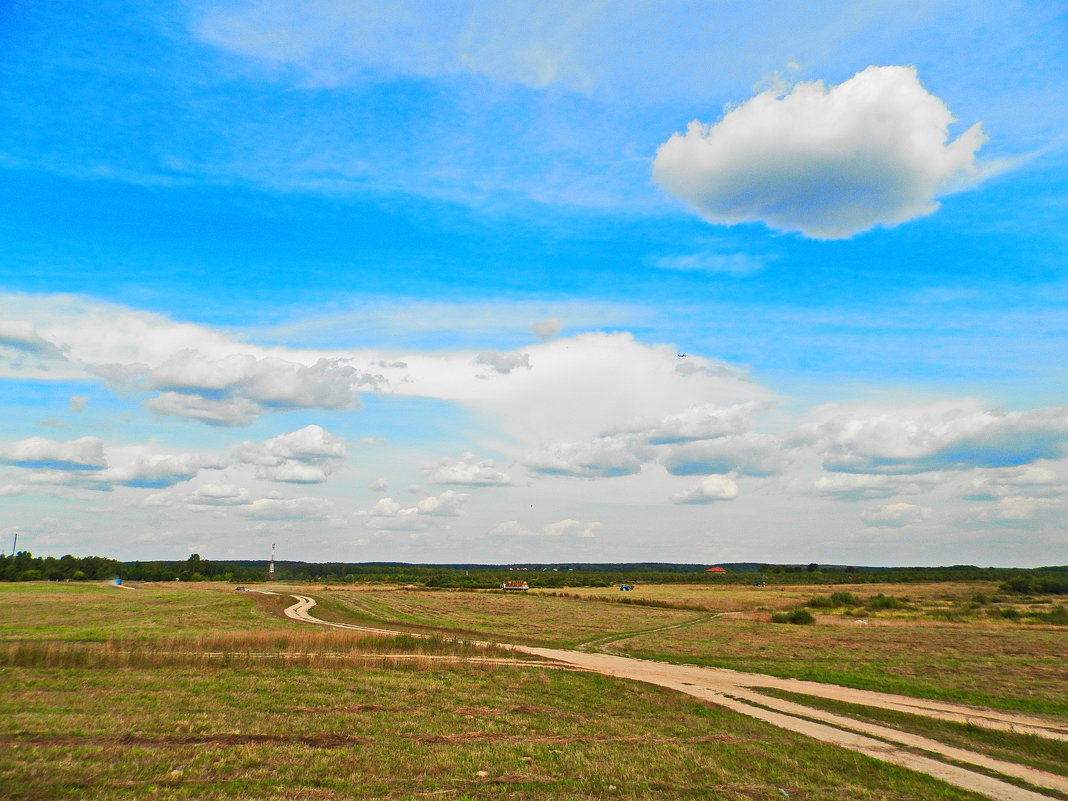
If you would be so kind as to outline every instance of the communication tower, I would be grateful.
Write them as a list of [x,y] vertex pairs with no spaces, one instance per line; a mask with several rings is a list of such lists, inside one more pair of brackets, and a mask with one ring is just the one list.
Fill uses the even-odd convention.
[[275,545],[276,544],[272,543],[271,550],[271,555],[268,570],[268,580],[272,582],[275,578]]

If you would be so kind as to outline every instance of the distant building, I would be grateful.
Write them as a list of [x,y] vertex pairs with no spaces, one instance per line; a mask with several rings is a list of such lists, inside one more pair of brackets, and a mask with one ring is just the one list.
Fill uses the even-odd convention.
[[720,574],[724,574],[728,572],[725,568],[718,566],[714,566],[709,568],[704,572],[709,573]]
[[526,581],[516,580],[509,580],[502,583],[499,587],[503,590],[514,591],[525,591],[529,589],[529,585]]

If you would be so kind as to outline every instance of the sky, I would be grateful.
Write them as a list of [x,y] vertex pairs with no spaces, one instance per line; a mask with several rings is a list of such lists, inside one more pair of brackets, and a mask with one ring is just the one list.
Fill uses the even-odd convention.
[[373,2],[365,0],[102,0],[53,4],[14,0],[0,4],[0,543],[42,555],[95,554],[122,559],[266,559],[273,542],[282,560],[520,563],[633,561],[1036,566],[1068,563],[1068,20],[1065,2],[964,3],[934,0],[807,3],[664,0]]

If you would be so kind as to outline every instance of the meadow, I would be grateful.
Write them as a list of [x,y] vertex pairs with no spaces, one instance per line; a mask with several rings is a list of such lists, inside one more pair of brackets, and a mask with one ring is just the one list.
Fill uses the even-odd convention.
[[[1068,716],[1068,626],[1047,623],[1044,618],[1062,602],[1056,598],[1002,596],[991,592],[989,582],[872,585],[846,591],[824,585],[773,587],[656,585],[622,593],[616,588],[580,588],[509,595],[497,592],[432,591],[370,588],[325,590],[317,595],[331,604],[323,614],[332,619],[501,639],[509,642],[560,647],[584,646],[649,659],[715,666],[997,708]],[[773,614],[795,608],[812,612],[816,626],[772,625]],[[830,606],[836,591],[856,603]]]
[[[504,650],[474,646],[440,636],[393,638],[302,626],[279,616],[288,596],[233,592],[233,586],[171,583],[126,590],[95,584],[0,584],[0,674],[8,691],[0,698],[0,796],[15,799],[212,799],[449,798],[600,799],[604,798],[829,799],[979,799],[935,780],[781,730],[667,690],[589,673],[556,669]],[[486,638],[563,645],[623,638],[608,647],[649,647],[665,637],[672,658],[689,659],[701,640],[693,632],[736,631],[732,626],[760,626],[760,637],[856,630],[841,626],[786,627],[754,619],[707,618],[723,605],[743,614],[765,615],[771,607],[747,588],[734,588],[719,599],[687,597],[688,590],[658,588],[643,600],[684,605],[682,609],[619,603],[618,595],[572,597],[372,588],[293,587],[322,601],[315,613],[326,619],[401,624],[416,633],[478,634]],[[1055,652],[1065,642],[1063,630],[1043,647]],[[807,597],[803,594],[780,599],[782,609]],[[1002,631],[1040,631],[996,623]],[[1060,751],[1035,758],[1056,763]],[[783,661],[760,662],[765,673]]]

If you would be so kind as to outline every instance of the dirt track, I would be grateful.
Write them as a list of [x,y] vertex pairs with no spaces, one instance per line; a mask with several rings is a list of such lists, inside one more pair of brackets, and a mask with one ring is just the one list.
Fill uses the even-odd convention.
[[[663,663],[613,655],[570,650],[509,645],[505,647],[607,675],[639,681],[673,689],[797,733],[923,773],[999,801],[1048,801],[1052,797],[917,752],[924,751],[952,761],[979,767],[1041,787],[1068,794],[1068,778],[952,746],[885,726],[873,724],[753,692],[752,688],[777,688],[805,694],[992,728],[1005,729],[1060,740],[1068,740],[1068,727],[1036,718],[812,682],[721,669]],[[385,634],[397,634],[401,632],[325,621],[309,614],[316,603],[311,597],[293,595],[298,602],[285,610],[287,617],[306,623]]]

